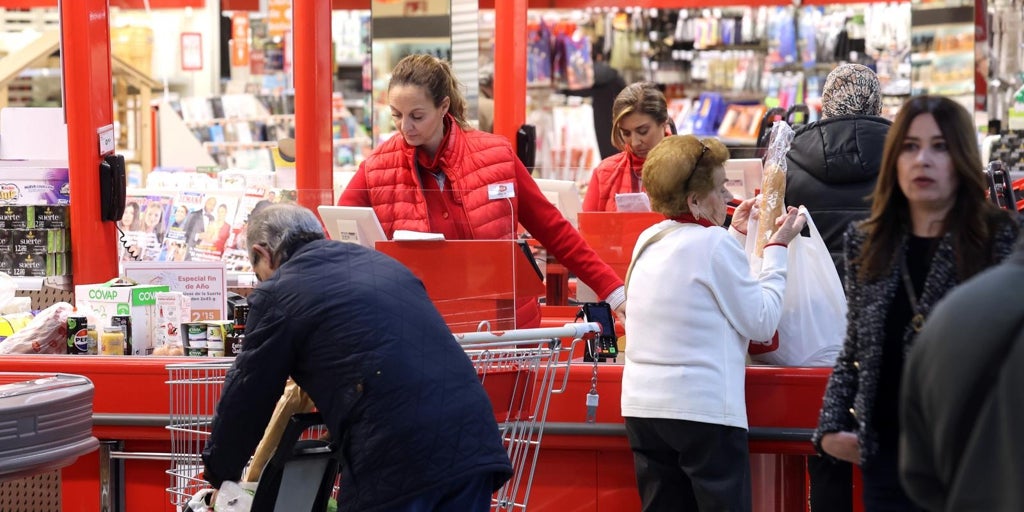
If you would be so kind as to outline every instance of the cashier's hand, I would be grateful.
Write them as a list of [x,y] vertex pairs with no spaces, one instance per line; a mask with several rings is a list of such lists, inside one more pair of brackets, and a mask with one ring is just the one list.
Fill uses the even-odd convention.
[[860,455],[859,451],[858,434],[851,432],[832,432],[822,436],[821,443],[822,449],[828,454],[836,458],[856,465],[860,465]]
[[747,229],[753,206],[757,198],[751,198],[743,201],[735,208],[730,225],[737,231],[745,235],[747,234]]

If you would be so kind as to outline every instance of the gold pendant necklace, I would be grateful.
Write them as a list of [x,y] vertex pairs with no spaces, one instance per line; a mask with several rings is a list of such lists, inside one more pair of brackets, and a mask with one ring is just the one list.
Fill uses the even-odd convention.
[[910,323],[915,333],[919,333],[924,326],[925,316],[919,312],[917,299],[913,284],[909,273],[906,261],[906,254],[904,253],[900,269],[903,282],[910,304],[913,315],[910,321]]

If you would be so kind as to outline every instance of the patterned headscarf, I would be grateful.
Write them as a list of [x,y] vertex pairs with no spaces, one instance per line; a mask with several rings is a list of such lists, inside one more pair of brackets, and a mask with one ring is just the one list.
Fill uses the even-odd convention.
[[843,115],[871,115],[876,116],[881,113],[881,86],[875,73],[867,67],[859,64],[842,64],[834,69],[827,77],[822,91],[822,118],[826,118]]

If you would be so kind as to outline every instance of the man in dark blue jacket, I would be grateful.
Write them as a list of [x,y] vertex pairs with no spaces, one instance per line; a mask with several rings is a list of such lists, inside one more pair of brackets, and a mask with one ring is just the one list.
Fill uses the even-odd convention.
[[317,217],[309,209],[278,203],[251,215],[247,230],[250,259],[260,283],[249,297],[250,308],[242,350],[229,370],[204,454],[205,477],[215,488],[227,480],[237,480],[263,434],[289,375],[310,397],[324,416],[332,438],[340,442],[342,458],[339,511],[489,511],[491,494],[511,476],[511,466],[499,436],[492,406],[469,360],[428,297],[422,283],[404,266],[384,254],[353,244],[326,240]]
[[[886,138],[891,122],[879,116],[882,108],[881,89],[877,76],[867,67],[857,64],[841,64],[829,74],[823,87],[821,120],[799,128],[796,132],[787,156],[787,180],[785,204],[790,205],[806,205],[831,254],[840,278],[844,278],[843,246],[844,234],[849,223],[868,217],[871,205],[869,198],[875,187]],[[852,467],[849,463],[832,461],[816,456],[810,456],[807,464],[810,477],[810,512],[852,512]]]

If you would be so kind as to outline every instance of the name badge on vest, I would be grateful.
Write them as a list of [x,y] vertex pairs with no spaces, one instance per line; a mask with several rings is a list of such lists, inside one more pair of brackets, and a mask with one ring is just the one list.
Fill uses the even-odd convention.
[[489,200],[504,199],[515,197],[514,185],[511,181],[506,183],[488,184],[488,196]]

